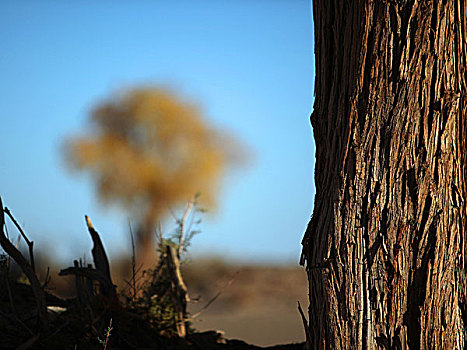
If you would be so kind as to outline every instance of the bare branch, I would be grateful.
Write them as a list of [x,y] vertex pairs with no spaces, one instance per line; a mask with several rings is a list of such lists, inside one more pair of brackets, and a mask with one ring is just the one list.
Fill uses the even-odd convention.
[[11,220],[17,228],[23,238],[27,244],[28,246],[30,259],[30,263],[33,270],[35,273],[35,263],[34,259],[33,248],[34,242],[29,240],[28,238],[21,227],[15,219],[8,208],[6,206],[3,211],[9,216]]
[[35,297],[38,310],[38,314],[39,328],[47,332],[49,328],[47,311],[46,306],[45,294],[39,281],[31,265],[24,257],[18,249],[9,241],[4,232],[5,221],[4,216],[4,212],[6,212],[3,208],[3,204],[0,195],[0,225],[1,229],[0,236],[0,243],[2,247],[9,256],[11,256],[20,267],[28,279],[30,283]]
[[180,231],[181,229],[179,240],[177,255],[180,259],[184,244],[185,237],[186,231],[185,233],[186,226],[186,222],[189,216],[189,215],[193,208],[194,204],[194,200],[190,200],[187,204],[185,211],[180,223]]
[[166,249],[167,257],[167,267],[172,281],[175,287],[175,293],[172,294],[173,296],[176,312],[177,310],[177,317],[176,322],[177,332],[180,337],[185,337],[186,333],[185,323],[186,313],[186,306],[189,299],[188,295],[187,288],[183,280],[181,275],[179,261],[174,248],[168,245]]
[[91,267],[83,267],[75,266],[64,269],[60,270],[59,275],[60,276],[74,275],[79,276],[85,277],[89,279],[97,281],[105,286],[105,289],[111,289],[115,287],[110,284],[106,276],[99,271]]
[[130,282],[131,282],[130,286],[132,290],[132,298],[133,300],[136,296],[137,292],[136,291],[136,255],[135,250],[134,237],[130,221],[128,219],[128,223],[130,232],[132,251],[132,256],[131,260],[132,266],[132,276]]
[[190,316],[187,320],[191,320],[196,318],[200,316],[220,295],[230,286],[235,279],[238,274],[238,270],[233,277],[226,283],[222,289],[217,292],[215,296],[210,299],[198,312]]

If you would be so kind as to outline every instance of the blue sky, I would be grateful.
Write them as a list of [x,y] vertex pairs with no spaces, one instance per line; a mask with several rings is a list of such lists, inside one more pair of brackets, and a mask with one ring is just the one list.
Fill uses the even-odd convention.
[[309,119],[312,106],[314,80],[313,33],[310,1],[293,0],[275,1],[56,1],[0,1],[0,195],[38,248],[51,249],[62,261],[89,254],[91,245],[82,215],[89,214],[101,235],[111,257],[129,249],[127,215],[117,210],[102,207],[96,197],[91,179],[83,175],[72,174],[66,169],[60,147],[65,137],[84,131],[89,110],[98,102],[123,89],[145,85],[168,86],[201,105],[207,119],[217,127],[229,130],[248,145],[254,155],[250,167],[230,173],[225,179],[217,212],[205,217],[199,234],[193,241],[192,256],[207,253],[243,261],[270,262],[298,262],[301,238],[311,212],[314,194],[313,180],[314,146]]

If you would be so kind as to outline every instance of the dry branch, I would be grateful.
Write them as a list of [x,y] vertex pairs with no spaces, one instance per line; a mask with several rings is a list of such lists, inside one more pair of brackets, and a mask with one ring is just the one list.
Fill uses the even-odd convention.
[[37,307],[39,328],[43,331],[48,331],[49,327],[47,311],[46,305],[45,294],[40,282],[34,271],[33,267],[31,265],[24,257],[20,251],[9,241],[4,232],[5,220],[4,213],[6,212],[11,217],[8,210],[3,208],[3,204],[0,195],[0,225],[1,229],[0,238],[0,244],[5,251],[19,266],[28,279],[30,283],[36,301]]
[[185,320],[187,314],[186,309],[187,303],[189,299],[188,296],[187,288],[182,278],[180,268],[180,264],[175,249],[171,246],[167,245],[166,256],[167,262],[167,266],[170,277],[174,285],[175,290],[173,294],[174,303],[177,314],[176,324],[177,328],[177,332],[180,337],[185,337],[186,333]]
[[100,292],[102,295],[116,297],[116,288],[111,279],[110,268],[107,256],[101,240],[98,233],[94,228],[88,216],[85,216],[86,223],[90,234],[94,244],[92,250],[93,259],[95,267],[94,269],[90,266],[84,267],[79,266],[78,262],[74,260],[74,267],[63,269],[59,272],[59,276],[72,275],[76,275],[76,282],[77,294],[80,302],[85,302],[87,294],[88,297],[92,296],[92,292],[89,287],[85,292],[84,285],[89,286],[92,280],[99,282],[100,288]]
[[30,263],[33,270],[35,273],[35,261],[33,251],[34,242],[29,240],[25,233],[24,232],[21,227],[15,219],[8,208],[6,206],[3,211],[9,216],[11,220],[17,228],[23,238],[28,246],[29,253],[30,259]]
[[[94,244],[92,251],[93,258],[96,270],[103,276],[106,278],[107,284],[113,286],[110,271],[110,267],[106,253],[103,245],[99,235],[93,226],[89,217],[85,216],[86,223],[90,234]],[[113,292],[115,293],[115,288],[113,288]]]
[[233,277],[223,286],[223,288],[218,291],[202,308],[196,313],[190,316],[187,320],[192,320],[198,317],[215,301],[216,301],[219,296],[230,286],[237,276],[239,272],[238,270]]
[[107,289],[113,288],[113,285],[110,285],[106,276],[99,271],[91,267],[85,267],[76,266],[63,269],[59,272],[59,276],[63,276],[72,275],[85,277],[85,278],[97,281]]

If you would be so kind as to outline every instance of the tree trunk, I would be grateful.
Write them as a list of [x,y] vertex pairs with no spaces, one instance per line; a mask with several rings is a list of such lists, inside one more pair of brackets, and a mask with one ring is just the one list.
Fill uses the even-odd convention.
[[311,118],[316,144],[316,163],[315,174],[316,194],[313,213],[303,240],[303,258],[306,262],[309,282],[309,349],[467,349],[466,259],[467,189],[466,6],[463,0],[433,1],[343,1],[314,0],[316,73],[315,102]]
[[138,226],[136,233],[136,259],[137,263],[143,270],[151,268],[154,268],[157,263],[158,257],[158,248],[155,243],[160,243],[155,241],[157,228],[158,213],[160,212],[155,203],[141,221]]

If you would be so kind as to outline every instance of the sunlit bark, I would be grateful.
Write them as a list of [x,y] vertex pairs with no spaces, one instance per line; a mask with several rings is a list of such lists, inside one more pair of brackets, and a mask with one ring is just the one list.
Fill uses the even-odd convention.
[[315,197],[314,210],[303,241],[310,289],[309,322],[309,349],[467,349],[466,256],[467,145],[466,50],[466,5],[464,1],[342,1],[314,0],[316,70],[315,103],[311,118],[316,144]]

